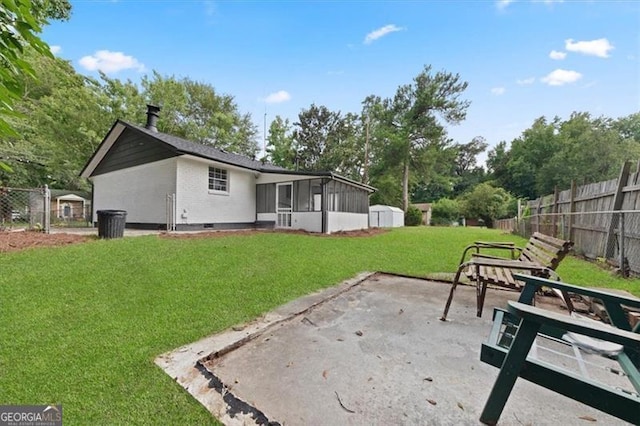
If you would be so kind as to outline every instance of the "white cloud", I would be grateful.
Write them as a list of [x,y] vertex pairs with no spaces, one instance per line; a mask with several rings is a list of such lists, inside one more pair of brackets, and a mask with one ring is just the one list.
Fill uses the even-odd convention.
[[560,86],[566,84],[573,83],[579,80],[583,76],[578,72],[570,70],[556,69],[541,79],[541,81],[551,86]]
[[520,79],[515,82],[520,85],[530,85],[534,83],[535,81],[535,77],[528,77],[530,78]]
[[126,55],[121,52],[114,52],[106,50],[99,50],[92,55],[88,55],[81,58],[79,62],[84,68],[90,71],[94,71],[99,70],[107,74],[118,72],[122,70],[133,69],[141,72],[145,70],[145,66],[132,56]]
[[212,1],[205,1],[203,2],[205,11],[204,11],[206,16],[210,17],[215,15],[216,13],[216,6],[214,2]]
[[497,1],[496,2],[496,7],[501,10],[502,10],[506,9],[509,5],[515,1],[516,0],[499,0]]
[[[505,9],[511,4],[515,2],[517,0],[497,0],[495,3],[497,8],[500,10],[504,10]],[[551,5],[555,3],[562,3],[565,1],[563,0],[532,0],[532,3],[543,3],[549,5]]]
[[609,51],[614,49],[614,46],[605,38],[595,39],[597,40],[585,41],[577,41],[575,42],[571,39],[565,40],[565,49],[572,52],[576,52],[597,57],[606,58],[609,56]]
[[288,101],[291,99],[291,95],[285,90],[281,90],[270,94],[265,98],[263,100],[264,102],[269,104],[280,103]]
[[557,50],[552,50],[549,55],[550,58],[556,60],[561,60],[565,59],[566,55],[567,55],[566,52],[556,51]]
[[499,96],[504,94],[506,90],[504,87],[495,87],[491,89],[491,93],[494,95]]
[[378,39],[391,33],[401,31],[405,29],[405,28],[397,26],[393,24],[389,24],[382,27],[371,32],[367,34],[364,40],[364,44],[369,44]]
[[62,50],[61,46],[57,45],[51,45],[50,48],[51,53],[55,55],[56,55],[62,51]]

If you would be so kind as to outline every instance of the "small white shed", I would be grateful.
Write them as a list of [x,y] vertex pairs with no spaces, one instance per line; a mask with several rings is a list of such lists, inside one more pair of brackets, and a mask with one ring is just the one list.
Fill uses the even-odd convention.
[[404,226],[404,212],[399,208],[386,205],[374,205],[369,207],[369,227],[400,227]]

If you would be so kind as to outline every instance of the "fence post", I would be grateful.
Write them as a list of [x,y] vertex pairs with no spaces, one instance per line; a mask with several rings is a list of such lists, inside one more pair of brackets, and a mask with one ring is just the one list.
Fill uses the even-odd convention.
[[541,195],[540,198],[539,197],[536,211],[536,232],[540,232],[540,225],[542,206],[542,202],[543,198]]
[[[621,210],[623,203],[623,199],[624,195],[623,190],[627,183],[629,176],[631,163],[627,160],[623,165],[618,179],[616,192],[615,192],[611,209],[613,211]],[[606,239],[605,258],[609,253],[613,253],[616,245],[615,230],[614,214],[612,214],[610,223],[608,229]]]
[[576,183],[573,178],[571,182],[570,199],[570,203],[568,223],[568,238],[570,241],[574,241],[574,230],[573,223],[574,225],[575,204],[575,200],[577,191],[577,187]]
[[44,199],[44,203],[43,232],[50,233],[50,225],[51,213],[50,209],[51,207],[50,202],[51,198],[51,194],[50,190],[45,183],[43,190]]
[[627,273],[625,261],[625,219],[624,212],[620,212],[619,215],[619,265],[622,277],[626,277]]
[[558,209],[559,193],[557,185],[554,188],[553,200],[552,211],[551,210],[552,216],[552,235],[553,237],[557,237],[557,217]]

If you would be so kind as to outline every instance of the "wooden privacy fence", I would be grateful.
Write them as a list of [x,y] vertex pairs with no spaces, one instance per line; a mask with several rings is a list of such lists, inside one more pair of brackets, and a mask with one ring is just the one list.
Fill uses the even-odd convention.
[[528,211],[517,222],[515,232],[527,239],[534,232],[540,232],[556,237],[573,241],[575,252],[590,258],[603,260],[619,268],[623,275],[630,273],[640,274],[640,161],[632,172],[631,162],[626,162],[622,167],[619,177],[611,180],[578,186],[572,181],[571,188],[563,191],[556,191],[552,194],[527,202]]
[[513,232],[517,229],[518,219],[516,218],[510,218],[506,219],[502,219],[494,220],[493,224],[493,228],[495,229],[499,229],[506,232]]

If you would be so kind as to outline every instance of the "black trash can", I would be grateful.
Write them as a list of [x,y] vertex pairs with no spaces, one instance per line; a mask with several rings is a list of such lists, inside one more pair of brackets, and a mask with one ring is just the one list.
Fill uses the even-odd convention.
[[98,234],[99,238],[107,239],[123,237],[124,233],[127,212],[122,210],[97,210],[98,228]]

